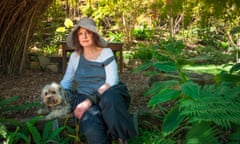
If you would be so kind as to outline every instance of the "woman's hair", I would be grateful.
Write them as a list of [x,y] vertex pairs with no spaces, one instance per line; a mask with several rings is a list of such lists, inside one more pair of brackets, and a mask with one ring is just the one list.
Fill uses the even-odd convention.
[[[80,51],[78,52],[83,53],[83,48],[80,44],[78,37],[78,30],[81,28],[79,27],[78,29],[74,31],[73,36],[73,43],[76,49],[74,50]],[[99,47],[100,46],[99,43],[99,36],[95,33],[92,32],[93,36],[93,41],[95,45]]]

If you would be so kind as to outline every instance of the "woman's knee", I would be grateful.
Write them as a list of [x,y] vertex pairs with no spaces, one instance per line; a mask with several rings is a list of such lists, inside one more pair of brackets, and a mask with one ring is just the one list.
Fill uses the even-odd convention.
[[107,129],[106,124],[105,124],[101,115],[100,110],[98,106],[94,105],[86,112],[80,122],[80,129],[81,133],[83,133],[87,139],[88,143],[93,144],[105,144],[109,143],[109,142],[106,131],[107,131]]
[[103,108],[103,106],[108,106],[115,105],[115,103],[119,102],[120,94],[119,95],[118,91],[114,90],[110,90],[112,91],[108,91],[103,94],[100,99],[100,107]]

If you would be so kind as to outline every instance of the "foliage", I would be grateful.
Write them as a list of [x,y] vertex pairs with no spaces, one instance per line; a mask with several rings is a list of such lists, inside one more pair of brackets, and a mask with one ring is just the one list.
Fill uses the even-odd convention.
[[159,48],[155,46],[157,45],[149,45],[138,43],[134,49],[131,51],[133,51],[132,58],[134,60],[141,60],[141,62],[145,62],[150,60],[153,59],[160,59],[160,55],[157,53],[158,49]]
[[33,143],[37,144],[56,143],[61,143],[63,144],[68,143],[70,142],[70,138],[66,137],[61,137],[60,135],[63,131],[65,128],[64,126],[54,129],[53,128],[53,121],[47,121],[44,125],[42,130],[41,130],[36,126],[38,121],[43,118],[41,117],[35,117],[33,118],[18,126],[14,132],[8,131],[6,129],[6,133],[5,137],[3,137],[5,141],[5,143],[12,143],[10,144],[19,143],[26,143],[28,144]]
[[[38,116],[37,117],[33,117],[32,119],[25,121],[20,121],[9,118],[0,118],[0,139],[4,141],[3,142],[8,144],[21,143],[26,143],[28,144],[33,143],[37,144],[56,143],[68,143],[72,140],[73,136],[69,133],[73,133],[73,130],[69,127],[65,125],[61,127],[53,129],[53,121],[48,121],[44,124],[42,129],[41,129],[37,127],[37,123],[43,118]],[[12,104],[14,102],[18,99],[18,96],[14,96],[10,98],[5,100],[1,100],[0,103],[0,109],[1,115],[15,111],[23,110],[34,106],[39,106],[39,103],[27,103],[23,105],[19,106]],[[68,137],[61,137],[60,135],[65,133],[62,132],[66,133]],[[9,127],[13,127],[10,130]]]
[[153,36],[153,30],[151,30],[147,28],[147,24],[146,23],[144,24],[143,25],[136,28],[135,27],[133,34],[134,32],[134,37],[138,40],[150,40]]
[[[91,6],[87,5],[88,13],[90,10],[88,9],[91,9],[91,15],[96,20],[98,24],[100,23],[104,23],[106,31],[110,31],[113,30],[114,32],[118,32],[123,34],[123,41],[125,45],[129,46],[133,41],[133,33],[135,24],[137,24],[137,20],[136,18],[142,14],[143,14],[145,8],[148,3],[142,0],[135,0],[125,1],[119,0],[121,1],[109,0],[104,0],[98,1],[100,0],[96,1],[90,1],[92,2]],[[134,9],[138,9],[137,11]]]
[[240,69],[240,63],[238,63],[234,65],[233,64],[230,70],[228,71],[224,70],[220,73],[217,76],[216,74],[216,79],[215,77],[217,83],[219,84],[223,84],[233,86],[239,86],[240,84],[240,77],[239,73]]
[[109,36],[109,41],[112,42],[122,42],[123,40],[123,33],[114,32],[111,32],[107,33],[108,38]]
[[26,126],[29,133],[30,134],[32,139],[31,139],[34,143],[38,144],[53,143],[60,143],[65,144],[63,143],[68,143],[69,139],[60,137],[59,133],[60,134],[63,131],[65,127],[60,127],[53,130],[52,131],[53,125],[53,121],[50,121],[46,122],[43,128],[43,130],[42,132],[37,129],[35,125],[38,120],[40,120],[39,116],[31,120],[27,122],[26,121],[25,128]]
[[[40,104],[36,102],[26,103],[24,105],[20,105],[20,106],[12,104],[14,102],[17,100],[18,100],[19,97],[17,96],[13,96],[9,98],[4,100],[0,99],[1,100],[0,103],[0,112],[2,115],[15,111],[19,111],[27,109],[31,107],[39,106]],[[4,118],[1,118],[0,121],[1,123],[8,122],[8,120],[4,120]]]
[[157,129],[141,129],[140,127],[139,131],[139,135],[133,139],[131,139],[127,142],[130,144],[137,144],[135,143],[148,144],[174,144],[174,141],[170,140],[164,139],[163,135],[159,135],[160,131]]
[[[23,140],[27,141],[28,140],[27,136],[21,133],[19,133],[20,129],[20,128],[22,125],[22,123],[18,121],[13,119],[5,118],[1,117],[3,118],[0,118],[0,138],[6,141],[6,143],[13,143],[18,140]],[[24,110],[31,107],[35,106],[39,106],[39,104],[37,103],[27,103],[23,105],[19,106],[12,104],[20,97],[16,96],[14,96],[4,100],[1,99],[0,104],[0,112],[3,117],[4,115],[5,114],[10,113],[14,111],[19,111]],[[8,125],[16,127],[15,131],[9,131],[7,128]]]
[[[162,128],[160,132],[164,139],[176,141],[176,137],[182,133],[187,131],[187,135],[182,138],[188,143],[196,141],[199,143],[203,143],[207,140],[211,143],[220,143],[217,137],[221,137],[215,127],[218,126],[223,129],[232,129],[234,125],[240,125],[240,112],[238,108],[240,105],[239,93],[240,94],[238,85],[230,85],[216,84],[201,86],[189,79],[183,68],[184,63],[185,64],[189,62],[181,58],[182,51],[185,46],[179,41],[165,43],[159,52],[160,55],[166,56],[170,59],[161,62],[157,61],[152,61],[151,63],[147,63],[144,67],[139,68],[136,70],[151,70],[150,67],[152,67],[160,72],[170,73],[174,72],[178,75],[179,79],[173,80],[160,81],[156,82],[146,91],[145,96],[151,96],[148,105],[154,108],[157,106],[159,107],[166,102],[172,102],[173,106],[169,110],[167,114],[164,118]],[[240,67],[236,66],[229,71],[238,71]],[[199,137],[198,133],[204,133],[204,137]],[[205,125],[204,129],[198,125]],[[232,135],[235,135],[233,131]]]

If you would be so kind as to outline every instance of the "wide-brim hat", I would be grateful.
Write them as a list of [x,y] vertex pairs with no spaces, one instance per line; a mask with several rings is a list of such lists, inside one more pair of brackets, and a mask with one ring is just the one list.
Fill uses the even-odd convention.
[[98,44],[100,47],[106,47],[108,44],[108,42],[104,40],[104,38],[99,34],[97,30],[96,23],[91,18],[83,17],[83,19],[82,17],[78,23],[77,23],[69,34],[67,38],[67,45],[71,48],[75,49],[76,47],[75,43],[74,42],[74,35],[75,31],[79,29],[79,27],[85,28],[86,29],[98,35],[99,39]]

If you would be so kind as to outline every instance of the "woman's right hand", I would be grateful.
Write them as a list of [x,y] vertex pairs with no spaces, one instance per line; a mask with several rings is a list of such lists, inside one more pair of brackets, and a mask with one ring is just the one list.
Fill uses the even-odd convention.
[[79,119],[81,119],[85,112],[90,108],[92,104],[90,100],[88,99],[85,100],[77,105],[74,111],[74,116]]

